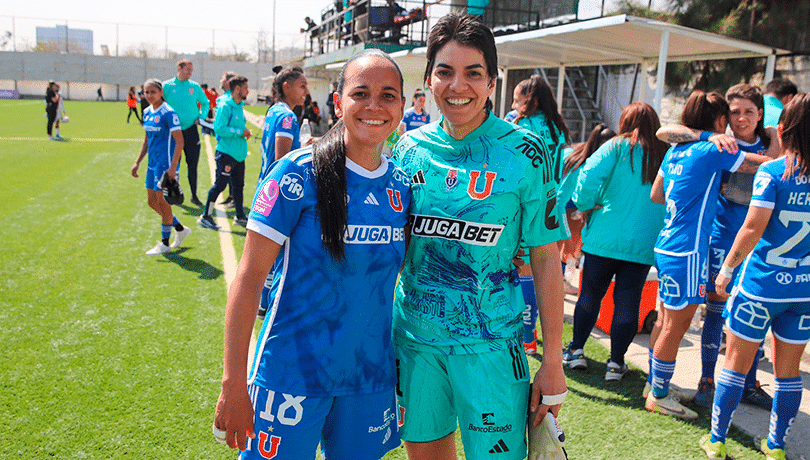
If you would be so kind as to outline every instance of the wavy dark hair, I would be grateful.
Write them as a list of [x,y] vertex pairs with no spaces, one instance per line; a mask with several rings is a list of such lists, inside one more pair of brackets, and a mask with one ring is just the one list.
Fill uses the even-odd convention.
[[700,90],[696,90],[691,93],[684,108],[681,118],[682,124],[693,129],[714,132],[716,120],[723,115],[728,119],[729,106],[723,96],[715,92],[707,93]]
[[806,93],[797,93],[783,110],[778,128],[780,132],[782,152],[786,154],[786,165],[782,180],[787,180],[798,169],[802,175],[810,175],[810,96]]
[[563,134],[564,138],[564,143],[570,143],[570,133],[564,119],[559,112],[557,108],[557,104],[550,87],[541,79],[540,75],[533,75],[533,76],[518,83],[516,87],[520,94],[526,97],[526,105],[520,110],[518,110],[518,116],[515,123],[525,116],[526,117],[533,115],[540,112],[544,115],[553,140],[556,145],[560,143],[558,138],[557,131]]
[[607,127],[604,123],[599,123],[591,132],[588,139],[585,143],[581,143],[576,146],[573,151],[566,159],[564,163],[563,176],[576,169],[580,166],[603,144],[617,135],[612,129]]
[[[345,252],[344,237],[348,222],[346,171],[346,148],[344,135],[345,125],[341,119],[319,140],[312,145],[312,155],[316,181],[317,210],[320,220],[323,245],[335,261],[341,262],[345,260]],[[389,55],[377,49],[368,49],[352,56],[344,65],[339,72],[336,93],[342,96],[346,79],[346,72],[349,65],[358,59],[370,56],[380,57],[390,62],[398,72],[400,80],[400,94],[404,86],[404,81],[400,68]]]
[[291,84],[305,74],[301,67],[293,66],[281,70],[275,77],[272,84],[271,93],[274,103],[286,97],[283,90],[283,83],[289,83]]
[[[492,31],[475,16],[452,13],[441,18],[432,28],[429,34],[427,44],[427,61],[422,83],[427,82],[435,66],[437,52],[451,41],[455,41],[462,45],[474,48],[483,54],[489,78],[493,80],[497,79],[498,74],[497,57],[497,49]],[[491,100],[487,98],[485,109],[488,112],[492,110],[493,104]]]
[[[728,89],[725,96],[726,100],[729,104],[736,99],[744,99],[753,103],[758,110],[764,110],[764,99],[761,91],[759,87],[747,84],[737,84]],[[766,149],[770,146],[771,140],[770,136],[764,126],[764,116],[759,120],[755,129],[755,133],[762,141]]]
[[630,140],[630,164],[632,172],[633,156],[633,151],[636,145],[640,143],[643,149],[642,170],[642,184],[652,184],[656,177],[669,145],[656,137],[656,133],[661,126],[658,116],[655,111],[649,104],[642,102],[635,102],[625,107],[621,114],[619,124],[619,136]]

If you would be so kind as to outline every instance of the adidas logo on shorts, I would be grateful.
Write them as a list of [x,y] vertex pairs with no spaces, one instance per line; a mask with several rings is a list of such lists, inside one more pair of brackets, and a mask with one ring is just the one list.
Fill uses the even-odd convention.
[[507,446],[503,440],[502,439],[498,441],[498,442],[493,448],[489,450],[489,453],[502,453],[509,452],[509,450]]

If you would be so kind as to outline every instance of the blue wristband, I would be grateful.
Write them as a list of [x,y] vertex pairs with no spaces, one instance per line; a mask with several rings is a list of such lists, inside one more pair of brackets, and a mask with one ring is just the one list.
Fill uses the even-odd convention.
[[702,131],[699,138],[701,142],[702,141],[708,141],[710,136],[714,133],[712,133],[707,131]]

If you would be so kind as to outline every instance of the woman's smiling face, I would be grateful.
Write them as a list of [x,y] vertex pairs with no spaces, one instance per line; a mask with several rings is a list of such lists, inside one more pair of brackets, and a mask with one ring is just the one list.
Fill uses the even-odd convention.
[[451,40],[436,53],[435,64],[428,78],[428,85],[445,120],[445,130],[459,140],[480,126],[486,118],[485,108],[487,100],[495,90],[495,80],[489,77],[483,53],[476,48],[459,44],[456,40]]

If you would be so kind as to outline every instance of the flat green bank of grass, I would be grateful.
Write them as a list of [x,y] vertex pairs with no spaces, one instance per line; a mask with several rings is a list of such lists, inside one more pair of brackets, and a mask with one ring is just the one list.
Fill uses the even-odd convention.
[[[165,257],[148,257],[143,254],[159,236],[159,217],[147,206],[142,177],[134,180],[129,173],[144,133],[138,124],[127,125],[125,103],[66,102],[71,121],[61,129],[68,142],[45,140],[44,104],[40,101],[0,101],[0,178],[0,214],[5,224],[0,231],[0,335],[4,340],[0,361],[0,409],[0,457],[39,459],[177,458],[188,459],[233,459],[233,452],[215,442],[210,430],[221,375],[223,318],[226,293],[218,234],[197,226],[198,207],[191,205],[175,206],[175,214],[194,231],[182,248]],[[569,372],[570,395],[559,420],[568,434],[570,459],[702,459],[697,441],[709,428],[710,412],[700,409],[701,418],[692,424],[645,412],[640,396],[645,378],[638,370],[630,373],[620,385],[603,382],[607,350],[590,342],[585,351],[592,360],[589,373]],[[729,449],[733,459],[760,459],[750,438],[732,430]],[[246,177],[246,203],[251,200],[260,162],[260,143],[250,140]],[[203,201],[211,180],[203,143],[198,194]],[[241,256],[245,230],[238,226],[233,233],[237,256]],[[406,459],[402,447],[387,455],[385,459]],[[185,164],[181,169],[181,183],[186,191]],[[533,374],[540,362],[529,357]],[[37,140],[8,140],[13,137]]]

